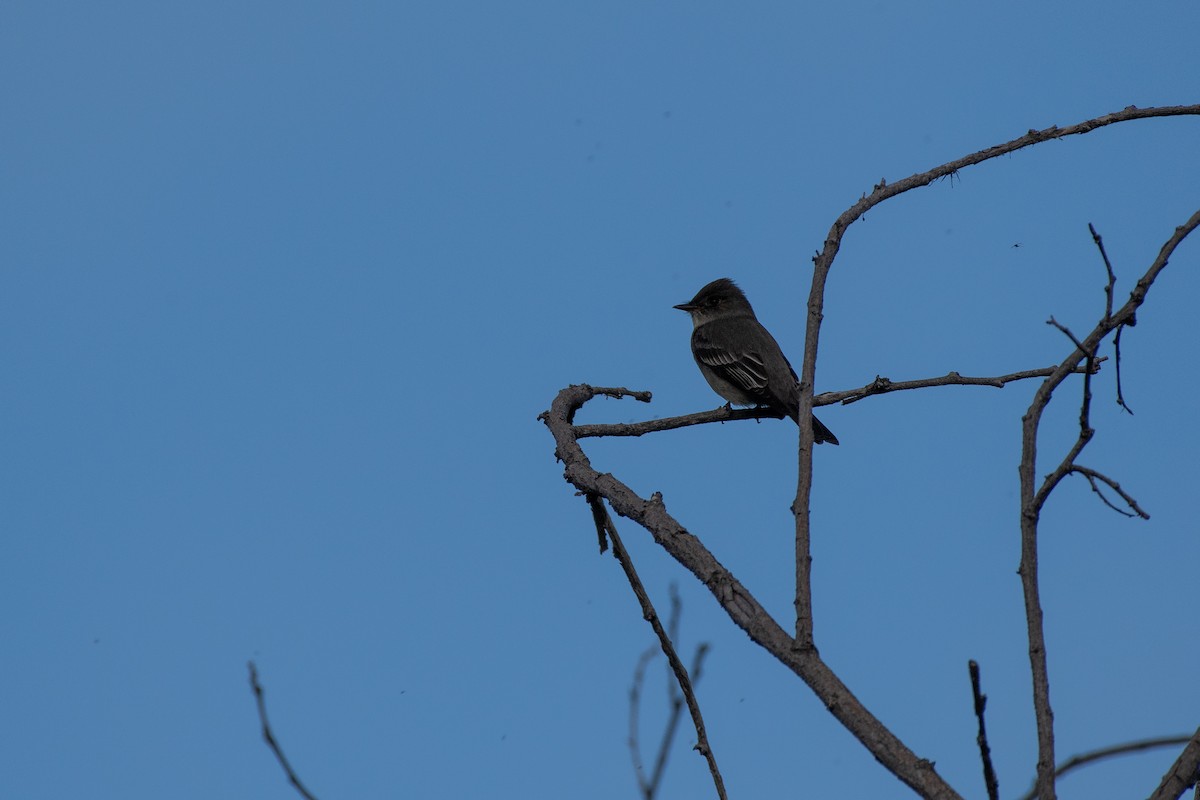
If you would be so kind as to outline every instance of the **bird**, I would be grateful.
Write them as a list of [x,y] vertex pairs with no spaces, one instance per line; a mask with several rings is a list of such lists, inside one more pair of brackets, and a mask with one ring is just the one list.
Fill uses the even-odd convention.
[[[673,306],[689,314],[694,326],[691,338],[692,353],[703,376],[715,392],[730,404],[746,406],[764,406],[789,417],[799,425],[799,379],[774,337],[759,321],[743,291],[730,278],[720,278],[705,285],[690,301]],[[839,445],[837,437],[813,414],[812,423],[815,442]]]

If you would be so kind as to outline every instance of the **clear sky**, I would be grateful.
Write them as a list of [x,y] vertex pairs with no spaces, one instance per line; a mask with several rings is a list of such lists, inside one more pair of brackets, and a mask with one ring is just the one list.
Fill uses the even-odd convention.
[[[304,780],[322,798],[634,798],[625,699],[634,663],[653,639],[614,560],[598,556],[588,509],[564,482],[539,414],[563,385],[581,382],[653,390],[653,405],[597,400],[580,419],[621,422],[716,407],[688,352],[689,320],[672,308],[716,276],[736,278],[798,367],[811,261],[835,216],[882,178],[891,181],[1050,124],[1066,125],[1124,108],[1200,101],[1200,6],[1191,0],[1140,4],[1014,3],[131,3],[7,2],[0,14],[0,771],[4,798],[294,798],[260,738],[245,663],[258,661],[277,733]],[[1033,778],[1035,745],[1017,558],[1019,423],[1035,384],[998,389],[948,388],[894,395],[819,412],[843,444],[817,450],[814,522],[816,638],[824,656],[867,705],[962,792],[982,796],[966,660],[981,662],[1003,797],[1015,797]],[[818,390],[945,374],[997,374],[1055,363],[1070,349],[1049,315],[1083,333],[1102,314],[1104,273],[1085,226],[1103,233],[1124,297],[1173,229],[1200,207],[1200,119],[1138,121],[1019,152],[885,204],[851,229],[828,288]],[[1146,523],[1104,509],[1080,478],[1066,481],[1043,515],[1043,594],[1060,757],[1131,738],[1193,731],[1200,722],[1195,341],[1200,239],[1178,251],[1124,342],[1124,388],[1135,417],[1117,412],[1110,368],[1096,381],[1095,439],[1080,461],[1115,476],[1153,516]],[[618,522],[657,603],[676,580],[685,604],[681,649],[713,643],[698,693],[731,797],[909,797],[787,672],[736,630],[706,592],[630,523]],[[662,491],[672,511],[790,628],[795,425],[767,420],[588,444],[594,464],[644,493]],[[1063,798],[1145,796],[1177,754],[1174,749],[1114,761],[1062,781]],[[683,729],[662,797],[710,797],[707,773]],[[1074,437],[1079,385],[1073,383],[1046,417],[1040,474]],[[653,742],[662,713],[660,660],[650,675],[644,737]]]

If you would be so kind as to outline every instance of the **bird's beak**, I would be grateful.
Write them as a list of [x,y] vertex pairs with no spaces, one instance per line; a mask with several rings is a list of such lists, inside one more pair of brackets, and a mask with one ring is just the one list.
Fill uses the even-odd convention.
[[684,311],[689,313],[697,307],[691,303],[685,303],[683,304],[674,305],[673,308]]

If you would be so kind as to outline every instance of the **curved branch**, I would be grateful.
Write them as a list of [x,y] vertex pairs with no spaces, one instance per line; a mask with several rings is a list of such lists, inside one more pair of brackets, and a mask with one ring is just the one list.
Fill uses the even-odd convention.
[[960,796],[938,775],[931,761],[919,758],[868,711],[820,657],[815,648],[804,647],[785,632],[755,598],[703,544],[667,512],[661,494],[644,499],[612,475],[596,472],[576,439],[572,422],[579,407],[600,393],[608,396],[633,395],[628,390],[595,388],[577,384],[560,391],[549,410],[539,416],[556,440],[556,456],[564,463],[564,478],[583,493],[603,496],[617,513],[634,521],[650,532],[656,542],[709,589],[731,620],[756,642],[804,681],[848,731],[852,733],[883,766],[923,797],[949,800]]
[[[1098,495],[1104,504],[1118,513],[1128,517],[1138,516],[1145,520],[1150,520],[1150,515],[1142,509],[1134,498],[1125,491],[1121,487],[1116,481],[1106,475],[1090,468],[1077,464],[1072,464],[1070,471],[1084,476],[1089,482],[1093,491]],[[1097,481],[1104,483],[1117,493],[1132,510],[1132,512],[1127,512],[1119,508],[1109,500],[1101,491],[1097,485]]]
[[[1140,109],[1131,106],[1120,111],[1062,128],[1055,126],[1039,131],[1030,130],[1023,136],[946,163],[892,184],[882,180],[873,190],[840,214],[831,227],[822,250],[813,258],[814,268],[808,301],[804,352],[800,378],[799,419],[807,419],[812,410],[815,369],[823,311],[825,285],[846,230],[874,206],[905,192],[953,175],[962,169],[1048,140],[1083,134],[1108,125],[1136,119],[1186,115],[1200,115],[1200,105]],[[798,472],[796,497],[794,502],[796,554],[796,637],[806,645],[812,645],[810,525],[810,506],[813,433],[807,426],[801,426],[798,453]]]
[[[1175,745],[1188,743],[1193,738],[1183,734],[1182,736],[1161,737],[1128,742],[1079,754],[1068,759],[1058,766],[1055,771],[1056,777],[1061,777],[1066,774],[1090,763],[1120,755]],[[1036,800],[1036,785],[1023,796],[1019,800]]]
[[1089,394],[1088,377],[1085,375],[1084,402],[1081,412],[1079,436],[1066,455],[1035,492],[1037,435],[1042,415],[1054,391],[1082,362],[1092,360],[1101,341],[1110,333],[1131,321],[1144,301],[1151,285],[1167,264],[1170,257],[1181,242],[1200,225],[1200,209],[1184,225],[1177,227],[1132,291],[1129,300],[1114,314],[1107,314],[1082,341],[1059,326],[1072,340],[1073,350],[1037,391],[1023,419],[1022,440],[1022,458],[1019,466],[1021,509],[1021,558],[1018,572],[1021,577],[1026,613],[1035,713],[1038,732],[1038,793],[1042,800],[1054,800],[1054,748],[1053,715],[1049,697],[1049,683],[1038,577],[1038,523],[1041,511],[1050,494],[1063,478],[1074,470],[1075,460],[1091,438],[1092,433],[1087,416]]
[[[839,216],[832,225],[821,252],[816,255],[808,302],[804,354],[800,378],[799,419],[805,419],[811,413],[825,286],[846,229],[871,208],[902,193],[955,174],[959,170],[1044,141],[1082,134],[1114,123],[1143,118],[1183,115],[1200,115],[1200,105],[1140,109],[1133,107],[1063,128],[1053,126],[977,152],[890,185],[883,181]],[[1091,347],[1064,361],[1039,391],[1036,415],[1032,407],[1024,419],[1023,454],[1028,455],[1029,469],[1026,475],[1026,456],[1022,460],[1022,553],[1021,572],[1025,596],[1039,745],[1038,771],[1041,800],[1054,800],[1053,774],[1054,762],[1052,716],[1045,673],[1045,654],[1036,570],[1036,512],[1033,508],[1033,456],[1037,421],[1052,390],[1086,357],[1094,358],[1099,335]],[[796,498],[792,506],[795,517],[796,585],[796,639],[806,646],[812,646],[810,523],[813,433],[801,425]],[[1161,267],[1153,268],[1136,286],[1129,302],[1116,315],[1107,316],[1098,328],[1112,329],[1127,322],[1165,261],[1166,254],[1191,231],[1180,229],[1160,254]],[[1047,491],[1067,473],[1058,469],[1042,488]],[[1038,492],[1043,503],[1045,494]]]

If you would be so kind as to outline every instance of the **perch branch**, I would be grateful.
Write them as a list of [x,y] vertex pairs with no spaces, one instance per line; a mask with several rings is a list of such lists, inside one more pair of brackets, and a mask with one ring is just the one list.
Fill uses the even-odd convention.
[[[1002,388],[1007,384],[1015,381],[1050,376],[1058,367],[1048,367],[1021,371],[993,377],[976,377],[962,376],[956,370],[942,376],[905,381],[893,381],[885,377],[879,377],[865,386],[853,389],[826,393],[814,398],[814,407],[837,403],[850,404],[869,397],[899,391],[955,385]],[[575,436],[579,439],[592,437],[613,436],[639,437],[646,434],[715,422],[725,422],[752,419],[782,419],[786,415],[766,407],[735,409],[723,406],[710,411],[633,423],[585,424],[575,426]],[[1097,365],[1106,359],[1097,358]]]

